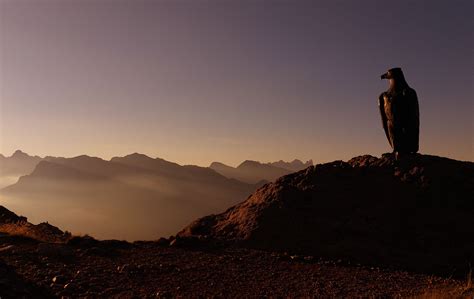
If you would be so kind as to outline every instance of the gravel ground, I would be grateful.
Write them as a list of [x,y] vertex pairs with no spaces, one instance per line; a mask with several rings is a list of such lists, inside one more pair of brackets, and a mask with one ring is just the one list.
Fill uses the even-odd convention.
[[0,241],[0,294],[2,298],[76,297],[155,298],[179,297],[183,298],[202,297],[322,297],[326,298],[359,297],[414,297],[419,296],[431,298],[432,294],[442,295],[447,298],[463,297],[472,298],[474,294],[473,289],[467,289],[467,282],[400,271],[392,271],[337,262],[324,261],[308,256],[292,256],[287,254],[235,248],[215,248],[211,249],[179,248],[155,242],[141,242],[132,244],[116,242],[103,242],[78,246],[46,243],[3,237]]

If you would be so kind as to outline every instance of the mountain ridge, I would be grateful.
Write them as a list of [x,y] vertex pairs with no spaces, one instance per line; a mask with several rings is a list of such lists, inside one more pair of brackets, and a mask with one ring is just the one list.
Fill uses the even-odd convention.
[[32,171],[37,164],[43,159],[38,156],[31,156],[25,153],[20,150],[16,150],[10,157],[5,156],[0,154],[0,176],[10,176],[23,175]]
[[[209,167],[209,168],[213,169],[224,176],[229,178],[233,178],[244,182],[251,183],[255,184],[262,181],[273,181],[278,178],[284,175],[294,172],[294,170],[290,169],[283,168],[276,166],[271,163],[262,163],[257,161],[251,160],[245,160],[240,164],[236,167],[232,167],[220,162],[212,162]],[[279,163],[278,161],[273,163]]]
[[[219,212],[236,203],[243,200],[259,186],[227,178],[208,168],[186,165],[182,166],[159,158],[155,159],[139,154],[133,154],[125,157],[115,157],[109,161],[100,158],[83,155],[71,158],[59,158],[49,157],[39,163],[31,173],[20,177],[16,183],[0,190],[2,197],[10,202],[29,203],[19,211],[26,214],[29,205],[36,207],[34,214],[36,218],[47,218],[70,231],[93,234],[101,238],[150,239],[170,235],[196,217],[213,212]],[[63,210],[63,213],[51,214],[51,210]],[[93,216],[90,221],[82,220]],[[120,221],[127,218],[129,222]]]
[[[150,163],[154,166],[150,169],[157,172],[157,167],[164,167],[168,169],[164,173],[175,175],[175,172],[180,172],[179,167],[184,166],[191,172],[200,170],[205,173],[204,168],[210,169],[227,178],[236,180],[252,184],[261,185],[262,181],[271,181],[281,176],[307,167],[312,164],[312,159],[303,164],[298,158],[288,163],[282,160],[274,162],[263,163],[258,161],[248,160],[243,161],[238,167],[232,167],[219,162],[213,162],[209,167],[205,167],[194,165],[181,165],[158,157],[154,158],[137,152],[120,157],[120,156],[113,157],[109,160],[98,157],[86,155],[85,154],[67,158],[63,157],[47,156],[43,157],[37,156],[32,156],[20,150],[17,150],[9,157],[0,154],[0,176],[12,176],[17,178],[30,174],[41,161],[47,161],[59,164],[75,165],[75,169],[82,163],[82,170],[88,172],[87,168],[87,164],[94,161],[98,163],[113,162],[130,165],[136,163],[132,166],[143,168],[151,168],[145,163]],[[0,189],[11,184],[4,185],[0,185]]]

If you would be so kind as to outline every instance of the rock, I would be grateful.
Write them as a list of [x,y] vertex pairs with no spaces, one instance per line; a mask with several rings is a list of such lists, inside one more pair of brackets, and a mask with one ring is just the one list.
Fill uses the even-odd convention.
[[118,240],[102,240],[104,241],[100,241],[99,246],[104,248],[113,249],[124,249],[124,250],[132,248],[133,246],[132,244],[126,241]]
[[67,245],[73,246],[76,247],[89,247],[96,246],[99,242],[99,241],[90,236],[86,235],[84,236],[75,236],[70,239],[67,241]]
[[474,163],[426,155],[418,155],[396,162],[390,154],[379,158],[368,156],[356,157],[347,162],[339,161],[317,165],[296,173],[285,176],[259,189],[245,201],[220,214],[207,216],[197,220],[180,232],[171,246],[182,244],[184,240],[199,240],[206,238],[242,246],[285,251],[300,254],[373,264],[393,266],[414,270],[448,273],[455,269],[465,273],[468,263],[474,264],[474,238],[466,237],[474,235]]
[[123,273],[123,272],[127,271],[130,266],[129,264],[125,264],[121,266],[119,266],[118,265],[117,270],[119,273]]
[[55,284],[61,284],[65,282],[67,280],[62,276],[58,275],[58,276],[53,277],[52,282]]
[[158,298],[162,298],[164,299],[167,298],[171,298],[173,297],[171,292],[169,291],[159,291],[156,293],[156,297]]
[[0,205],[0,233],[5,233],[12,236],[19,237],[28,238],[39,241],[46,242],[63,242],[67,240],[70,236],[62,231],[56,227],[47,223],[41,223],[37,225],[28,222],[26,217],[18,216],[4,207]]
[[157,245],[162,246],[168,246],[170,245],[170,241],[168,239],[161,237],[163,238],[158,239],[156,242]]
[[94,255],[104,257],[112,257],[116,255],[116,252],[113,250],[101,247],[93,246],[95,247],[88,248],[84,250],[83,254],[86,255]]
[[2,206],[0,206],[0,224],[11,223],[20,223],[27,222],[27,218],[22,216],[19,216],[12,212],[6,208]]
[[11,252],[13,250],[14,246],[15,245],[6,245],[8,246],[4,246],[0,248],[0,253],[7,252]]
[[52,298],[50,291],[43,287],[41,287],[32,282],[25,279],[16,273],[15,269],[9,266],[0,260],[0,297],[3,298]]
[[196,248],[211,247],[215,245],[209,241],[209,238],[206,236],[182,236],[184,237],[176,236],[169,244],[169,246],[173,247],[190,248]]

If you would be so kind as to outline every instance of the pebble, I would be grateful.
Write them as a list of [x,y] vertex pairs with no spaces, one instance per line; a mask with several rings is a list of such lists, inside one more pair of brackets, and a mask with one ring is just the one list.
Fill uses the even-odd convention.
[[0,252],[4,252],[9,251],[14,248],[14,245],[8,245],[0,248]]
[[65,281],[65,278],[62,276],[59,275],[54,277],[53,276],[52,281],[53,283],[57,284],[61,283]]

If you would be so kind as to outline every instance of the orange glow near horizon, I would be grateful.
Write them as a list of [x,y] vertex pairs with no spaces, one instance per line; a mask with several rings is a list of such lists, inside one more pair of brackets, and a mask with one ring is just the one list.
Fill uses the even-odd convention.
[[[245,4],[180,1],[180,5],[166,1],[113,1],[66,2],[54,1],[0,1],[0,154],[9,155],[19,148],[32,155],[72,157],[85,154],[106,159],[137,152],[179,163],[207,166],[214,160],[235,166],[246,160],[270,161],[298,159],[318,163],[340,159],[345,160],[364,154],[380,155],[391,150],[385,138],[377,108],[377,96],[388,87],[379,75],[394,66],[402,66],[408,82],[418,93],[421,115],[420,152],[463,160],[474,160],[472,81],[472,63],[470,14],[455,5],[434,4],[428,12],[422,4],[413,4],[409,13],[398,5],[375,2],[322,5],[303,1],[299,4]],[[386,16],[383,26],[380,22],[380,11],[392,9],[397,18]],[[393,44],[393,36],[403,36],[404,43]],[[441,20],[435,11],[443,11],[447,16]]]

